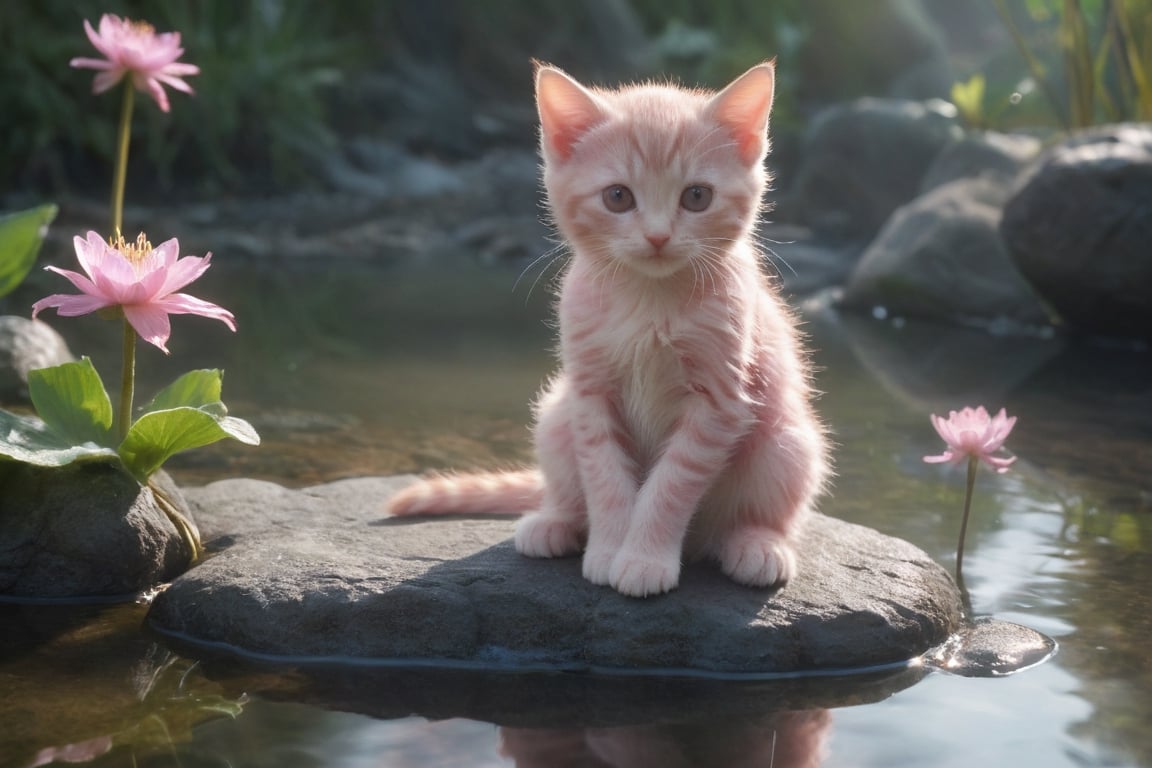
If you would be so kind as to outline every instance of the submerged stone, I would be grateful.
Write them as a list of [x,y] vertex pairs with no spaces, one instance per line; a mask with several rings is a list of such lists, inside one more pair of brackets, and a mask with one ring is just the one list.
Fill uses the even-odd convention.
[[218,552],[176,580],[154,603],[148,618],[154,628],[194,644],[209,643],[243,655],[459,666],[483,670],[673,671],[767,676],[899,666],[946,640],[961,625],[962,599],[948,574],[916,546],[867,528],[817,514],[808,522],[799,545],[800,576],[781,591],[736,585],[708,562],[686,566],[679,589],[662,596],[635,600],[582,579],[579,558],[527,559],[513,550],[513,518],[382,518],[383,501],[411,478],[360,478],[295,491],[256,480],[229,480],[185,491],[209,549]]
[[1030,668],[1047,660],[1056,653],[1057,645],[1053,639],[1025,626],[988,617],[981,617],[965,626],[945,642],[925,655],[922,660],[926,667],[966,677],[1002,677]]

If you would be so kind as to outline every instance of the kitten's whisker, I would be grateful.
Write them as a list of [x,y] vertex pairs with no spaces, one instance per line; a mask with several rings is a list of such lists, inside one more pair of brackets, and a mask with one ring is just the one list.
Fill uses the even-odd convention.
[[560,263],[562,269],[571,255],[568,245],[563,242],[559,242],[527,266],[519,275],[512,288],[514,292],[523,278],[531,269],[543,261],[543,265],[528,290],[524,303],[527,304],[540,281],[554,264]]
[[[559,245],[547,250],[527,265],[523,269],[514,282],[512,289],[513,293],[515,291],[526,274],[534,267],[542,261],[551,262],[559,249]],[[547,269],[547,262],[543,268]]]
[[783,275],[776,263],[777,261],[784,265],[795,276],[799,275],[793,266],[777,252],[771,248],[765,248],[764,251],[767,262],[776,268],[777,275],[783,280]]

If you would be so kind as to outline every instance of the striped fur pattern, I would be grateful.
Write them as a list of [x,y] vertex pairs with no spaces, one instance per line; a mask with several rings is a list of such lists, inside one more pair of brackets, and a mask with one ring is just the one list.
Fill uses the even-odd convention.
[[515,547],[530,558],[580,554],[585,578],[632,596],[656,595],[677,587],[683,557],[711,557],[736,582],[754,586],[780,585],[795,576],[794,535],[829,477],[824,431],[813,410],[808,368],[791,312],[762,271],[753,233],[768,180],[763,164],[774,79],[772,63],[754,67],[716,95],[655,83],[610,90],[586,88],[553,66],[538,67],[537,90],[545,186],[555,221],[573,251],[558,294],[560,372],[547,384],[536,405],[535,444],[540,472],[434,478],[401,492],[389,505],[394,514],[445,512],[526,511],[516,530]]

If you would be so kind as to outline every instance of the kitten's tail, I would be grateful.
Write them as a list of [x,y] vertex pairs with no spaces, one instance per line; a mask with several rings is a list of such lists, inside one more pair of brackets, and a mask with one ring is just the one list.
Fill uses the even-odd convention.
[[425,479],[402,490],[388,500],[385,511],[394,516],[430,514],[520,513],[539,508],[543,495],[543,478],[539,471],[534,470],[477,474],[446,475]]

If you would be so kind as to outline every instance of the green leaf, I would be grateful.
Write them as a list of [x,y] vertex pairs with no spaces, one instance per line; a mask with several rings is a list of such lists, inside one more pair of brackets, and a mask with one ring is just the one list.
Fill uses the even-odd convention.
[[219,402],[221,398],[222,382],[222,372],[217,369],[203,369],[192,371],[183,375],[167,387],[160,391],[144,409],[145,413],[181,407],[199,408],[206,405]]
[[0,297],[9,293],[21,283],[33,266],[48,226],[57,215],[58,209],[53,203],[24,211],[0,217]]
[[117,460],[117,453],[113,449],[89,443],[74,445],[72,441],[56,433],[39,420],[23,417],[0,409],[0,457],[38,466],[49,467],[59,467],[79,461],[106,460]]
[[76,444],[90,442],[102,445],[111,445],[110,431],[113,418],[112,406],[99,375],[89,359],[85,357],[81,361],[30,371],[28,375],[29,393],[38,415],[54,432]]
[[966,124],[972,127],[984,127],[984,105],[986,85],[985,77],[979,73],[974,75],[965,82],[958,82],[953,85],[951,91],[951,100],[957,108]]
[[1025,5],[1030,16],[1036,21],[1045,21],[1056,16],[1058,12],[1058,4],[1061,0],[1026,0]]
[[223,403],[208,403],[200,408],[180,407],[146,413],[134,423],[119,448],[119,454],[126,467],[142,483],[169,458],[178,452],[210,444],[225,438],[231,438],[250,445],[258,445],[261,439],[249,423],[243,420],[228,416]]

